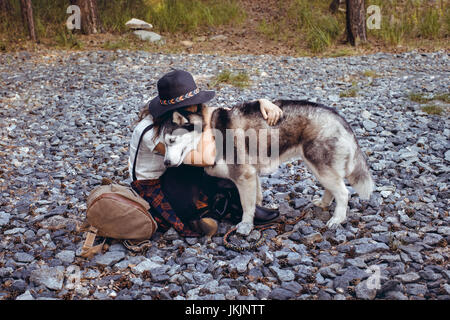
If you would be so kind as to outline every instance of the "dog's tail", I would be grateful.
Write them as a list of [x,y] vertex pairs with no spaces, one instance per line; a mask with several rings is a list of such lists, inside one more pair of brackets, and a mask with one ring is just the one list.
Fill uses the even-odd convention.
[[362,199],[368,200],[372,193],[375,186],[371,175],[369,169],[366,159],[359,146],[355,155],[355,165],[353,170],[347,178],[350,183]]

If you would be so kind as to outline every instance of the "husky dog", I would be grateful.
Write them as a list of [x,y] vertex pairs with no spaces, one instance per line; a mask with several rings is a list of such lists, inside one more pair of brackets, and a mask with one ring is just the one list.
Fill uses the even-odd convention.
[[[253,227],[255,205],[262,203],[262,193],[259,178],[259,174],[276,170],[280,162],[301,157],[309,169],[321,183],[325,190],[321,199],[313,201],[315,205],[326,209],[335,198],[336,206],[333,216],[327,223],[327,227],[334,229],[346,219],[346,215],[349,195],[344,180],[346,178],[362,199],[369,199],[374,187],[373,181],[365,157],[349,124],[333,108],[307,101],[276,100],[272,102],[283,110],[283,115],[275,126],[269,126],[261,115],[258,101],[244,103],[230,108],[216,108],[212,111],[207,112],[208,107],[203,106],[201,110],[196,113],[174,112],[172,118],[162,126],[163,140],[166,148],[165,161],[166,166],[176,166],[180,164],[188,152],[196,148],[204,123],[209,123],[215,132],[216,150],[216,162],[213,166],[205,168],[206,172],[211,175],[232,180],[238,189],[243,210],[243,217],[237,232],[244,235],[249,234]],[[261,135],[254,135],[253,143],[260,153],[252,152],[251,135],[246,134],[249,130],[271,132],[264,140]],[[262,154],[269,155],[273,161],[262,160]],[[233,153],[230,161],[229,152],[225,146],[231,146]],[[234,131],[234,136],[229,136],[229,130]],[[239,152],[238,141],[243,141]],[[248,161],[241,161],[244,157]]]

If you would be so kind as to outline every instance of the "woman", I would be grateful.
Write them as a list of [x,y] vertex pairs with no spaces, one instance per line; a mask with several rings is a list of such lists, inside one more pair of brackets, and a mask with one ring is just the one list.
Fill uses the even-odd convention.
[[[173,111],[182,109],[193,112],[197,111],[198,106],[211,100],[215,95],[215,91],[202,91],[197,87],[191,74],[181,70],[174,70],[164,75],[157,83],[158,96],[151,100],[141,112],[139,116],[139,122],[133,132],[130,145],[129,170],[133,189],[151,204],[151,214],[163,230],[172,227],[182,236],[199,236],[206,233],[211,235],[217,231],[217,222],[207,218],[199,219],[201,213],[208,209],[208,199],[206,193],[201,189],[202,184],[195,182],[202,180],[203,167],[213,165],[215,160],[215,143],[211,130],[204,130],[197,149],[190,152],[184,159],[184,165],[167,171],[164,165],[165,147],[160,136],[161,124],[171,116]],[[281,109],[267,100],[261,98],[260,102],[262,115],[272,125],[277,122],[282,113]],[[264,222],[273,220],[275,214],[271,211],[261,208],[254,214]],[[187,201],[181,198],[187,199],[193,204],[193,208],[189,208]],[[171,202],[168,198],[167,194],[171,194]],[[139,148],[138,156],[136,159],[136,152]],[[207,180],[210,183],[218,180]],[[162,183],[169,180],[171,183]]]

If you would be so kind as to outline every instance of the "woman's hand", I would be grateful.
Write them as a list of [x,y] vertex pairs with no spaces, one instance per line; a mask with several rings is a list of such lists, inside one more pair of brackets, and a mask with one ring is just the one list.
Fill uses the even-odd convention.
[[259,99],[260,105],[260,110],[263,117],[267,121],[270,126],[272,126],[276,124],[283,114],[283,112],[279,107],[268,100],[266,99]]

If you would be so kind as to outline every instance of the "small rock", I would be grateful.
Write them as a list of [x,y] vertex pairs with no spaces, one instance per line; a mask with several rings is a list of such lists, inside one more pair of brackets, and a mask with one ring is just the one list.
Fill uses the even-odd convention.
[[427,286],[422,284],[410,283],[412,284],[406,284],[405,287],[406,291],[408,294],[418,296],[425,295],[427,291]]
[[147,259],[143,261],[136,266],[132,268],[132,272],[136,274],[140,274],[144,272],[145,271],[150,271],[150,270],[162,267],[162,265],[158,263],[156,263],[148,259]]
[[294,201],[294,208],[297,209],[306,205],[310,203],[309,202],[307,199],[303,198],[296,198]]
[[285,282],[292,281],[295,279],[295,274],[291,270],[285,269],[281,269],[277,267],[273,266],[269,267],[269,268],[277,277],[281,282]]
[[26,229],[24,228],[15,228],[11,229],[4,231],[4,235],[11,235],[19,233],[21,233],[25,232]]
[[338,102],[340,99],[339,95],[330,95],[329,94],[328,99],[333,102]]
[[302,259],[302,257],[299,253],[295,252],[289,252],[287,256],[287,263],[292,266],[295,266],[301,263]]
[[207,37],[205,36],[197,36],[199,37],[195,37],[194,40],[194,41],[199,42],[203,42],[207,40]]
[[35,300],[33,296],[31,294],[29,290],[26,290],[24,293],[18,296],[17,296],[16,300]]
[[448,295],[450,295],[450,284],[446,283],[442,286],[444,290],[447,294]]
[[389,300],[408,300],[408,299],[402,292],[398,291],[390,291],[386,293],[384,297]]
[[212,36],[208,39],[214,41],[219,41],[228,39],[228,37],[224,35],[215,35],[217,36]]
[[389,248],[386,244],[382,243],[361,243],[363,244],[356,245],[355,248],[355,253],[359,255],[366,254],[382,250],[389,250]]
[[370,287],[368,280],[366,280],[361,282],[355,287],[355,291],[357,298],[367,300],[373,300],[376,296],[377,290],[374,288]]
[[450,162],[450,150],[447,150],[444,155],[445,160],[449,162]]
[[274,256],[273,253],[267,250],[266,250],[262,252],[262,259],[265,265],[271,264],[274,260]]
[[320,290],[318,294],[318,300],[332,300],[332,296],[327,292],[323,290]]
[[64,250],[56,254],[56,258],[60,259],[62,261],[67,263],[71,263],[74,261],[75,257],[75,252],[71,250]]
[[120,251],[114,251],[110,252],[106,252],[105,254],[96,256],[94,261],[98,264],[106,266],[110,266],[118,262],[124,258],[125,257],[125,253]]
[[14,256],[14,259],[19,262],[25,263],[29,263],[33,261],[35,259],[34,256],[31,255],[27,253],[21,252],[20,253],[16,253]]
[[374,122],[370,120],[367,119],[363,121],[363,126],[367,131],[371,131],[378,126],[377,125],[375,122]]
[[446,226],[443,226],[438,228],[438,233],[446,236],[450,236],[450,227]]
[[316,232],[308,235],[303,238],[303,240],[305,243],[306,244],[312,244],[317,242],[321,242],[323,239],[321,234]]
[[169,230],[164,233],[163,238],[166,240],[171,241],[175,240],[179,238],[179,236],[175,229],[171,227]]
[[141,40],[153,42],[157,42],[162,41],[162,37],[158,34],[154,32],[143,30],[138,30],[133,32],[133,34],[134,34],[140,38]]
[[61,290],[63,285],[64,276],[64,272],[58,267],[46,267],[46,266],[32,271],[30,276],[30,280],[39,285],[43,285],[50,289],[55,290]]
[[441,235],[432,233],[429,233],[424,237],[423,242],[428,245],[432,246],[436,245],[441,241],[443,237]]
[[228,267],[230,271],[236,271],[239,273],[243,273],[247,271],[247,267],[252,257],[251,255],[239,255],[229,262],[229,263]]
[[250,234],[251,235],[248,235],[246,239],[250,242],[254,242],[258,241],[261,237],[261,232],[257,230],[253,230]]
[[370,119],[371,113],[366,110],[364,110],[361,114],[361,116],[365,119]]
[[420,278],[419,274],[418,274],[414,272],[410,272],[410,273],[398,275],[395,278],[399,280],[404,283],[410,283],[418,281]]
[[289,290],[282,288],[276,288],[270,293],[269,298],[269,299],[278,300],[286,300],[291,299],[295,297],[295,293]]
[[10,219],[10,214],[5,212],[0,212],[0,227],[4,225],[7,225],[9,223]]
[[189,48],[193,46],[194,43],[191,41],[186,40],[179,42],[184,46]]

